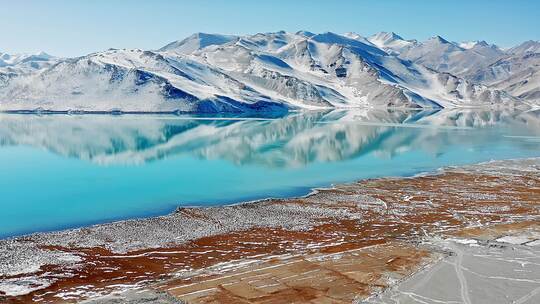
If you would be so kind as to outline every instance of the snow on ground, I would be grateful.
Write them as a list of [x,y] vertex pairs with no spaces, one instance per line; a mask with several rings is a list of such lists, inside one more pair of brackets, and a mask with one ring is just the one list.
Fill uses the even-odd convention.
[[453,252],[450,256],[414,275],[407,280],[381,294],[372,297],[363,303],[422,303],[426,304],[457,303],[484,303],[488,304],[519,303],[538,303],[540,299],[540,247],[518,245],[529,239],[519,234],[514,236],[508,236],[480,244],[476,240],[451,238],[447,239],[432,240],[432,244]]

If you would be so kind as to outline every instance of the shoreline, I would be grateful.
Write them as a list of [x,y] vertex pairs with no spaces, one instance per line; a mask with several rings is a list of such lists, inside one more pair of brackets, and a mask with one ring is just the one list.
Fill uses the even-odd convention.
[[[186,208],[216,208],[234,206],[249,204],[260,203],[271,200],[294,199],[300,199],[307,198],[321,191],[334,190],[337,186],[350,184],[364,180],[384,178],[411,178],[430,175],[436,175],[438,171],[443,170],[447,167],[439,168],[430,171],[424,171],[408,175],[398,176],[391,176],[357,179],[350,182],[334,183],[330,183],[329,186],[311,187],[304,187],[309,190],[303,195],[286,195],[282,197],[277,196],[248,200],[240,200],[227,203],[216,202],[207,204],[208,205],[199,204],[181,205],[173,208],[164,213],[159,212],[145,216],[125,217],[113,218],[87,224],[68,226],[55,229],[18,234],[4,237],[0,236],[0,241],[27,237],[38,236],[43,234],[47,234],[86,228],[90,228],[114,223],[130,221],[136,221],[155,218],[172,215],[179,209]],[[522,158],[517,160],[535,159],[533,158]],[[477,164],[488,163],[492,161],[488,161]]]
[[365,180],[382,179],[388,178],[395,179],[403,179],[429,176],[433,176],[444,173],[448,169],[457,169],[470,166],[485,165],[492,163],[519,161],[540,160],[540,157],[528,157],[524,158],[514,158],[499,160],[492,160],[474,163],[459,165],[450,165],[429,170],[405,175],[395,175],[358,179],[348,182],[344,182],[330,183],[329,186],[311,187],[305,187],[309,189],[307,193],[302,195],[298,195],[267,197],[249,200],[240,200],[227,203],[220,202],[210,203],[206,205],[200,204],[181,205],[171,208],[165,213],[158,212],[147,216],[123,217],[107,219],[100,221],[86,224],[61,227],[49,230],[31,232],[0,237],[0,242],[5,240],[7,241],[19,238],[32,237],[42,235],[95,227],[121,222],[134,221],[138,221],[162,217],[172,215],[179,209],[188,208],[216,208],[242,205],[247,204],[260,203],[271,200],[304,199],[316,194],[320,191],[334,190],[337,186],[357,183]]
[[253,115],[258,113],[269,114],[282,114],[306,112],[344,110],[367,109],[389,110],[418,111],[435,111],[460,109],[467,110],[495,110],[508,109],[524,111],[537,110],[540,106],[532,102],[526,102],[517,105],[507,104],[484,104],[462,105],[455,104],[448,107],[439,106],[423,107],[422,106],[412,107],[374,106],[359,105],[331,106],[324,106],[312,108],[308,107],[290,107],[280,111],[270,110],[244,111],[208,112],[194,111],[173,110],[159,111],[148,111],[126,110],[117,109],[101,110],[67,109],[62,110],[58,109],[33,108],[31,109],[6,109],[0,110],[0,114],[4,113],[9,114],[26,114],[49,115],[63,114],[72,115],[90,115],[101,114],[117,116],[118,115],[170,115],[174,116],[189,115],[217,115],[224,114]]
[[[438,236],[473,227],[480,221],[482,228],[520,221],[538,222],[540,215],[538,200],[540,196],[540,157],[515,160],[491,161],[473,165],[445,167],[430,173],[405,177],[378,178],[314,189],[305,196],[281,199],[270,198],[222,206],[181,208],[170,214],[151,218],[122,221],[56,232],[40,233],[0,240],[0,253],[4,255],[0,261],[0,300],[3,292],[6,303],[22,303],[30,299],[50,303],[57,301],[75,302],[89,297],[93,298],[128,289],[139,288],[165,291],[177,298],[184,299],[193,294],[179,293],[195,282],[199,285],[209,284],[208,278],[219,278],[221,274],[243,269],[245,261],[252,261],[254,271],[266,276],[280,276],[275,271],[303,276],[303,270],[288,266],[288,262],[310,271],[323,272],[322,278],[335,276],[325,270],[329,267],[340,273],[344,271],[347,290],[336,291],[334,285],[329,285],[333,297],[347,298],[352,294],[366,298],[377,290],[385,289],[414,274],[440,254],[421,244],[427,236]],[[372,258],[364,253],[377,248],[386,248],[373,254],[382,256],[390,254],[389,261],[401,261],[398,265],[381,260],[371,260],[371,265],[379,270],[368,275],[362,265]],[[251,295],[241,294],[245,287],[226,290],[229,297],[247,296],[255,299],[275,294],[256,287]],[[303,296],[329,298],[328,291],[315,290],[305,285]],[[243,286],[242,275],[235,274],[224,286]],[[340,260],[360,267],[353,274],[341,268]],[[277,294],[286,293],[291,297],[294,290],[278,282]],[[212,270],[219,263],[229,264],[229,268]],[[328,254],[338,254],[339,259],[328,259]],[[274,272],[265,272],[268,265],[273,265]],[[395,278],[384,278],[391,273]],[[16,282],[32,282],[27,285]]]

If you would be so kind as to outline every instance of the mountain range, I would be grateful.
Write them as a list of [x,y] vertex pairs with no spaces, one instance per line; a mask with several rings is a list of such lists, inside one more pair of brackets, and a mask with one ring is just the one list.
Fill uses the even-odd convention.
[[198,33],[155,50],[127,49],[112,49],[74,58],[59,58],[43,53],[28,55],[12,55],[0,53],[0,111],[119,112],[276,112],[301,109],[368,107],[397,108],[443,108],[488,106],[493,107],[532,107],[540,104],[540,42],[529,41],[507,50],[482,41],[456,43],[437,36],[422,42],[404,39],[397,34],[382,32],[366,38],[352,32],[344,34],[327,33],[317,34],[305,31],[290,33],[282,31],[241,36]]

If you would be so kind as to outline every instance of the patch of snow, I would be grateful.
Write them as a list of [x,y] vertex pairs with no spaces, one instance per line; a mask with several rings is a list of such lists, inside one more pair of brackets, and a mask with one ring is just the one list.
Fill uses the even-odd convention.
[[523,244],[529,242],[533,240],[530,235],[522,234],[518,235],[514,235],[506,236],[496,239],[497,242],[507,243],[516,245]]
[[15,278],[17,279],[2,280],[0,283],[0,291],[4,293],[8,296],[18,296],[25,295],[34,291],[46,288],[52,284],[48,281],[43,279],[31,278]]

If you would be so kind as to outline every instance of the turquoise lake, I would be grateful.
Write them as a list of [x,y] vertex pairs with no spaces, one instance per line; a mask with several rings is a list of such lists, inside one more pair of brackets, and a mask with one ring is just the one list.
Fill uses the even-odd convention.
[[367,178],[390,176],[408,176],[450,165],[459,165],[492,160],[540,156],[540,111],[523,112],[462,110],[442,111],[355,110],[336,111],[292,113],[282,117],[221,117],[146,115],[44,115],[0,114],[0,238],[42,231],[56,230],[117,220],[167,214],[179,206],[226,204],[269,197],[282,197],[304,195],[312,188]]

